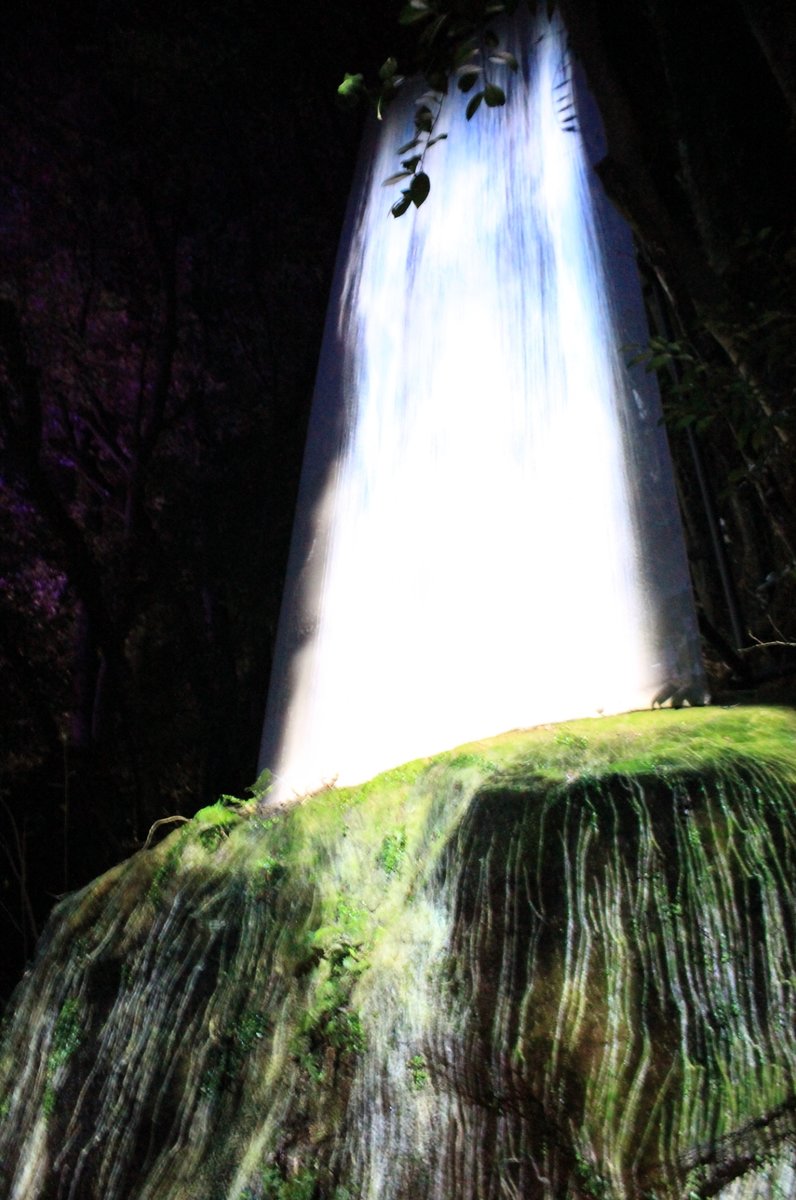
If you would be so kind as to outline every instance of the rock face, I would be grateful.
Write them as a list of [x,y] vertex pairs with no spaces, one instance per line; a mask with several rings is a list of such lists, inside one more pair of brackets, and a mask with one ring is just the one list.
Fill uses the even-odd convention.
[[796,717],[782,710],[652,712],[514,734],[395,771],[360,788],[325,792],[280,812],[224,801],[58,906],[34,964],[12,1000],[0,1055],[0,1194],[13,1200],[460,1200],[723,1196],[730,1200],[794,1195],[796,1031]]

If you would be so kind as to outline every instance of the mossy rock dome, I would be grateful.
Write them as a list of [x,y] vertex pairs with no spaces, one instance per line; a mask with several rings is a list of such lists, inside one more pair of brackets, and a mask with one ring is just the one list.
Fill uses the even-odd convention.
[[794,1194],[793,1156],[796,987],[796,717],[785,709],[746,708],[644,713],[513,733],[387,773],[359,788],[330,790],[283,809],[225,799],[59,905],[43,937],[35,963],[11,1001],[0,1056],[0,1190],[12,1200],[460,1200],[722,1196],[734,1200]]

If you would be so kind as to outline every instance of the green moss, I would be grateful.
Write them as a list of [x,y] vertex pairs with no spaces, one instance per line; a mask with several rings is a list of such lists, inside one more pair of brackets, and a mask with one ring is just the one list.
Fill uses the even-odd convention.
[[45,1115],[51,1116],[55,1108],[58,1076],[60,1071],[79,1047],[83,1036],[81,1009],[80,1001],[74,996],[64,1002],[54,1022],[46,1068],[46,1081],[42,1101],[42,1107]]
[[296,1174],[286,1178],[276,1166],[264,1167],[261,1178],[262,1188],[261,1194],[262,1200],[312,1200],[316,1193],[317,1177],[316,1172],[309,1168],[300,1169]]
[[590,1200],[612,1200],[613,1190],[610,1184],[603,1176],[593,1161],[576,1151],[575,1156],[575,1168],[574,1173],[580,1193],[586,1196]]
[[[156,855],[158,864],[152,876],[148,892],[149,899],[156,906],[162,903],[165,895],[171,888],[176,879],[179,866],[188,848],[193,845],[200,847],[205,853],[213,853],[226,841],[230,834],[250,814],[243,808],[244,802],[223,795],[218,801],[199,810],[191,821],[162,842],[152,853]],[[189,856],[189,866],[194,862]]]
[[571,781],[573,777],[598,778],[608,774],[634,775],[686,770],[699,771],[763,762],[791,781],[796,780],[796,745],[792,710],[767,708],[725,709],[708,707],[685,710],[661,710],[574,721],[505,735],[483,744],[499,773],[507,772],[528,782],[531,777],[558,783]]
[[152,876],[148,891],[148,898],[153,905],[158,906],[162,901],[164,893],[170,883],[176,876],[181,858],[190,836],[186,827],[177,834],[174,834],[161,845],[158,849],[160,860]]
[[272,1028],[272,1019],[268,1013],[256,1010],[246,1010],[220,1034],[216,1032],[213,1046],[199,1086],[200,1094],[215,1099],[228,1090],[239,1089],[244,1069],[258,1042],[266,1038]]
[[314,986],[305,1012],[299,1023],[294,1045],[294,1053],[304,1069],[316,1080],[323,1078],[325,1048],[330,1047],[342,1054],[360,1054],[365,1046],[365,1036],[360,1014],[354,1005],[352,998],[358,979],[368,968],[368,954],[373,939],[372,916],[362,903],[340,896],[335,903],[334,921],[317,929],[311,937],[311,952],[317,964],[314,974]]
[[410,1077],[410,1085],[413,1091],[421,1091],[426,1087],[429,1082],[429,1074],[425,1058],[421,1055],[414,1055],[408,1060],[407,1067]]
[[[222,796],[216,803],[201,809],[196,813],[190,827],[191,834],[197,838],[204,849],[208,851],[214,851],[241,820],[239,805],[243,803],[232,797]],[[232,807],[228,801],[233,801]]]
[[76,998],[71,998],[64,1003],[59,1013],[54,1026],[51,1045],[50,1063],[54,1070],[68,1059],[80,1043],[81,1037],[80,1010],[80,1001]]
[[377,855],[377,862],[386,875],[390,876],[400,872],[406,851],[407,842],[405,829],[402,828],[386,835],[383,840]]

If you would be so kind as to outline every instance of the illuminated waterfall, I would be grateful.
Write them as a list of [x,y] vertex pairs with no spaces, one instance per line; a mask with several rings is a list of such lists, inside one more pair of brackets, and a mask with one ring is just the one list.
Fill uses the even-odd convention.
[[[545,25],[541,35],[507,41],[523,63],[504,110],[481,111],[469,124],[456,97],[446,101],[439,126],[450,136],[427,156],[433,191],[425,205],[394,221],[388,211],[395,197],[381,182],[398,169],[397,147],[413,136],[411,97],[395,105],[364,153],[340,256],[315,396],[261,756],[275,776],[274,799],[316,790],[328,782],[357,782],[398,763],[516,727],[643,707],[676,685],[701,689],[694,615],[657,396],[651,378],[630,378],[621,347],[645,341],[645,328],[629,233],[595,191],[583,134],[569,129],[562,109],[571,92],[567,57],[561,32]],[[592,119],[581,110],[578,123],[595,139]]]

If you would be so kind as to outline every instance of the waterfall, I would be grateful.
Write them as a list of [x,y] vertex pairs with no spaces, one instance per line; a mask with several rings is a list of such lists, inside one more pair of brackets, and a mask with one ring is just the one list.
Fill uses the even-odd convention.
[[414,97],[405,95],[367,139],[342,243],[319,370],[263,739],[261,765],[275,772],[274,799],[309,792],[331,782],[356,783],[392,765],[509,729],[648,706],[655,695],[685,685],[701,692],[698,644],[670,468],[653,380],[626,368],[627,347],[646,338],[630,234],[596,189],[586,147],[599,140],[598,122],[583,95],[573,129],[571,69],[561,28],[544,22],[535,32],[509,28],[504,41],[522,63],[504,110],[483,110],[469,123],[455,95],[446,99],[436,131],[449,135],[426,155],[431,197],[396,221],[389,214],[395,195],[381,184],[400,167],[396,149],[413,136]]
[[[264,745],[281,797],[406,760],[387,774],[278,808],[225,796],[168,837],[59,903],[0,1027],[0,1194],[10,1200],[340,1200],[783,1200],[796,1195],[796,716],[776,708],[643,712],[537,727],[574,711],[588,717],[702,685],[685,566],[655,391],[624,367],[619,347],[644,336],[627,232],[592,189],[585,146],[560,113],[570,74],[560,32],[548,27],[513,47],[524,69],[510,107],[481,128],[451,115],[448,140],[429,167],[434,191],[425,206],[394,223],[383,187],[412,108],[396,109],[366,158],[351,210],[320,371]],[[423,762],[409,758],[477,738]]]

